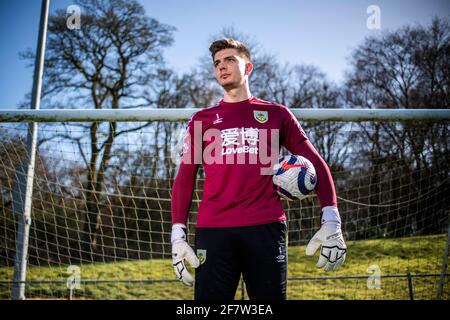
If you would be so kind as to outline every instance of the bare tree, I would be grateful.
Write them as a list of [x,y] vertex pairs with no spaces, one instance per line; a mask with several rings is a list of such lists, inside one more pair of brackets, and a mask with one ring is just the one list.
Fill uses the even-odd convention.
[[[151,99],[145,88],[151,86],[161,74],[163,67],[162,49],[172,43],[172,27],[163,24],[152,18],[147,17],[143,8],[137,1],[113,0],[80,0],[76,3],[82,7],[81,30],[69,30],[66,25],[66,13],[60,10],[49,18],[49,31],[45,64],[44,85],[44,94],[51,107],[66,105],[98,109],[107,108],[114,109],[147,106],[151,100],[156,106],[159,99]],[[122,127],[113,121],[105,125],[95,122],[88,125],[79,125],[88,131],[89,147],[84,149],[81,145],[81,137],[74,138],[87,167],[86,199],[85,248],[92,260],[96,250],[100,216],[99,198],[104,188],[105,172],[109,165],[114,142],[119,136],[129,132],[139,130],[149,124],[142,124],[132,127],[126,125]],[[34,54],[27,52],[24,57],[32,59]]]
[[[344,92],[347,104],[353,107],[382,108],[449,108],[449,88],[450,30],[448,20],[435,18],[430,26],[407,26],[391,32],[387,32],[377,37],[369,37],[358,47],[350,58],[351,70],[346,77]],[[399,202],[423,195],[442,184],[431,196],[433,205],[429,206],[426,201],[411,204],[412,208],[404,212],[392,210],[388,220],[394,221],[400,216],[406,216],[409,211],[418,213],[414,221],[409,221],[408,226],[420,225],[418,229],[425,233],[437,230],[434,212],[441,212],[440,205],[449,186],[446,180],[450,169],[448,165],[449,153],[448,125],[416,121],[400,123],[359,123],[360,134],[358,141],[361,151],[351,160],[355,163],[365,163],[370,175],[370,185],[368,196],[372,204],[379,204],[382,198],[387,202]],[[407,227],[398,228],[394,222],[385,226],[397,236],[401,236]],[[390,194],[381,196],[383,190],[393,190]]]

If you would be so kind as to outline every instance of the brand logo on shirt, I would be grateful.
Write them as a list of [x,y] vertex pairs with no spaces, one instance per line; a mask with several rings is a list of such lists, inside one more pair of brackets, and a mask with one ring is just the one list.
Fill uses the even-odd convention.
[[213,124],[217,124],[222,122],[223,120],[223,118],[220,118],[218,113],[216,113],[216,119],[213,123]]
[[257,110],[253,111],[253,112],[255,120],[259,122],[260,123],[266,123],[268,120],[268,112],[266,111],[258,111]]

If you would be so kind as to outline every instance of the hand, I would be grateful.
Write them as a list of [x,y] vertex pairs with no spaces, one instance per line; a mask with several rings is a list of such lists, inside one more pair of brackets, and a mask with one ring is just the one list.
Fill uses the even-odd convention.
[[172,255],[174,271],[178,279],[186,285],[191,286],[194,282],[194,277],[190,274],[186,268],[184,260],[187,260],[192,267],[197,268],[200,264],[198,259],[193,250],[186,241],[186,226],[182,224],[174,224],[172,227],[171,241],[172,243]]
[[[321,227],[309,242],[306,248],[306,254],[311,257],[317,250],[320,246],[320,256],[317,264],[316,265],[317,268],[324,268],[325,271],[334,271],[338,270],[345,260],[347,248],[342,234],[340,219],[336,208],[335,208],[337,219],[329,220],[322,220],[323,223]],[[324,209],[324,217],[326,212]]]

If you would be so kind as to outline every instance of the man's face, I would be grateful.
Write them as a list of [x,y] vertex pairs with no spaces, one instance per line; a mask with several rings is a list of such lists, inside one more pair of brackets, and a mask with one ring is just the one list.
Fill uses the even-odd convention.
[[216,53],[214,59],[215,77],[219,84],[226,90],[234,89],[243,85],[247,77],[251,70],[251,63],[246,63],[245,58],[240,55],[237,49],[228,48],[230,49],[224,49]]

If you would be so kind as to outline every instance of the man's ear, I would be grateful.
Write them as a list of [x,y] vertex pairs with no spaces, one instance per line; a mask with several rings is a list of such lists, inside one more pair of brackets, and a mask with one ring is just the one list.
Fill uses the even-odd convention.
[[251,62],[247,62],[249,63],[246,63],[245,70],[245,75],[250,75],[251,71],[252,73],[253,68],[253,64]]

